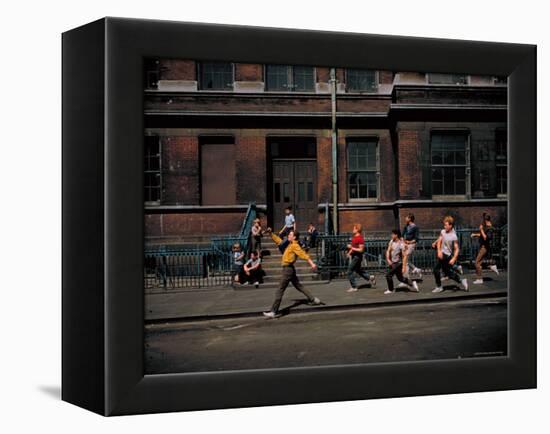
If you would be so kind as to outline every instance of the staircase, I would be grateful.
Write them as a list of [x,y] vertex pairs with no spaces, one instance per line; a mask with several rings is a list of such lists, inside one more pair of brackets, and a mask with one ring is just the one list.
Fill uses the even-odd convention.
[[[269,236],[262,237],[262,267],[266,274],[264,277],[264,284],[260,285],[261,288],[274,288],[278,287],[282,273],[282,255],[277,246]],[[298,258],[295,264],[295,268],[300,282],[305,286],[315,285],[327,283],[327,280],[321,280],[321,275],[312,270],[308,262]],[[316,260],[316,253],[314,248],[307,253],[315,263]]]

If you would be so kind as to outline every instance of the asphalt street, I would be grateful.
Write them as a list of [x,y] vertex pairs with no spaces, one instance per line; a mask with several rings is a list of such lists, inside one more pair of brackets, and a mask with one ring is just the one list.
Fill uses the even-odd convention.
[[487,298],[377,307],[355,307],[350,309],[303,312],[269,320],[261,317],[202,320],[184,320],[177,322],[148,324],[145,329],[145,366],[146,374],[294,367],[444,359],[501,356],[507,353],[507,297]]

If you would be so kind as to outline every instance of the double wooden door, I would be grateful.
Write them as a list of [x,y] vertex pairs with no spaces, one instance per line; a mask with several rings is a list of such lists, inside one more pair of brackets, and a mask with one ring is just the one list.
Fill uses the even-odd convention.
[[273,183],[272,187],[274,230],[278,230],[283,227],[285,214],[284,210],[286,206],[291,206],[297,223],[298,230],[305,231],[309,222],[313,222],[316,226],[318,220],[317,199],[317,184],[316,179],[317,169],[317,165],[316,161],[298,160],[284,160],[278,161],[276,159],[273,163]]

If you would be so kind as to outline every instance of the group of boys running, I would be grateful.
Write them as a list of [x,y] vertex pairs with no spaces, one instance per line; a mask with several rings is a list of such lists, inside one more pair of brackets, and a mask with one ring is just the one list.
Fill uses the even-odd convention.
[[[299,241],[299,234],[296,228],[296,222],[289,208],[286,208],[285,226],[276,234],[269,228],[261,233],[269,234],[282,253],[282,277],[270,310],[262,313],[266,318],[274,318],[281,315],[279,309],[284,292],[290,283],[307,297],[308,303],[312,305],[322,304],[321,300],[313,295],[298,279],[294,264],[299,257],[309,263],[313,271],[317,271],[317,267]],[[386,275],[387,288],[383,294],[391,294],[395,292],[393,277],[395,276],[399,282],[399,287],[404,287],[414,292],[421,292],[417,282],[411,278],[422,279],[421,270],[410,261],[419,239],[419,229],[415,222],[415,216],[411,213],[406,216],[405,226],[402,232],[398,229],[393,229],[385,254],[385,258],[388,268]],[[462,268],[457,262],[460,251],[457,234],[454,228],[454,219],[451,215],[443,218],[443,227],[438,238],[431,245],[436,251],[437,261],[433,271],[436,285],[431,292],[438,293],[443,291],[442,279],[453,279],[463,290],[468,291],[469,287],[468,280],[462,276]],[[362,264],[365,251],[365,240],[362,235],[362,225],[357,223],[353,225],[352,242],[346,246],[349,259],[347,276],[351,285],[347,292],[357,292],[358,288],[355,274],[367,280],[370,287],[375,286],[376,282],[375,277],[362,268]],[[490,255],[490,246],[494,230],[489,215],[484,213],[483,222],[479,227],[479,232],[473,233],[472,237],[479,238],[480,248],[476,260],[476,279],[473,284],[483,283],[482,273],[482,260]],[[497,265],[490,265],[490,269],[498,274]]]

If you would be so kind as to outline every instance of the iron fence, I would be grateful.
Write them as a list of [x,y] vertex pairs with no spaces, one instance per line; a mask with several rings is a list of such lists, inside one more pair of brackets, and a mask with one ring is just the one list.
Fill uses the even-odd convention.
[[250,203],[239,233],[234,235],[212,237],[210,244],[205,246],[169,245],[147,246],[144,253],[144,284],[146,292],[151,293],[181,288],[199,288],[228,285],[232,282],[233,270],[232,246],[238,242],[244,252],[248,252],[250,248],[250,232],[253,221],[257,216],[255,204]]
[[[347,245],[351,242],[351,234],[332,235],[322,234],[318,237],[316,250],[320,272],[330,273],[331,277],[341,276],[346,272],[349,262]],[[369,232],[364,234],[365,242],[365,252],[363,256],[362,268],[372,273],[385,273],[387,269],[385,256],[389,240],[388,232]],[[430,230],[421,232],[421,236],[416,244],[414,252],[409,258],[409,263],[413,264],[424,272],[430,272],[436,264],[436,253],[433,245],[439,236],[440,230]],[[457,263],[464,267],[473,268],[479,249],[479,242],[477,238],[471,238],[472,233],[478,232],[478,229],[462,228],[456,230],[460,251]],[[507,268],[507,226],[500,228],[495,228],[494,235],[491,241],[491,255],[484,260],[496,263],[499,268]]]

